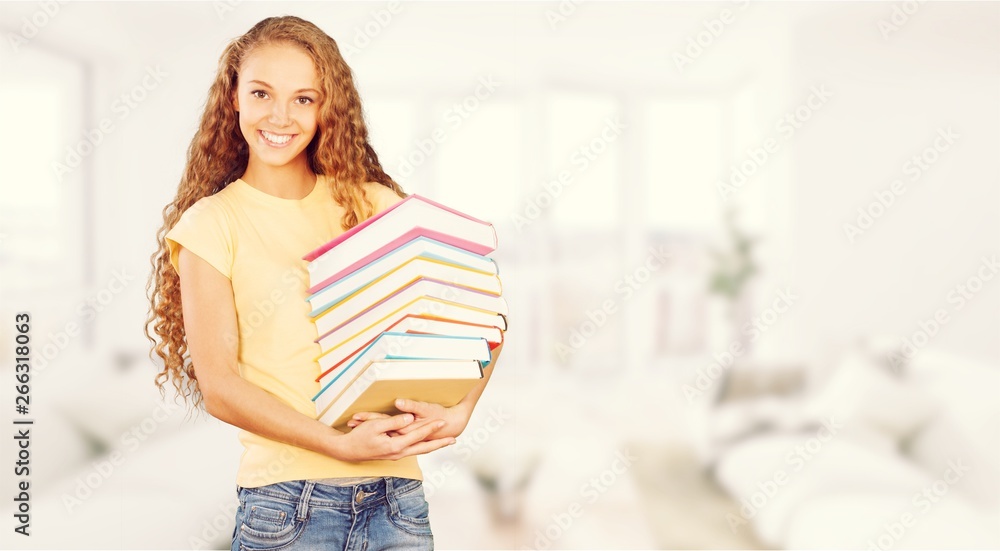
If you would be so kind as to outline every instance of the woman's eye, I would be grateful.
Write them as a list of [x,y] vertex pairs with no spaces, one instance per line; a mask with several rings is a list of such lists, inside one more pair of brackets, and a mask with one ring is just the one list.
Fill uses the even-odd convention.
[[298,100],[306,100],[303,102],[299,102],[303,105],[313,103],[313,99],[308,97],[299,97]]
[[266,92],[265,92],[261,90],[255,90],[251,92],[252,96],[259,99],[263,99],[266,95]]

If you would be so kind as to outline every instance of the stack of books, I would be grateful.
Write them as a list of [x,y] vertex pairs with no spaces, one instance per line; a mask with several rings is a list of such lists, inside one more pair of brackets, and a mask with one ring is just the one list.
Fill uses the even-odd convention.
[[481,379],[493,349],[501,342],[506,328],[507,305],[502,296],[497,266],[488,256],[497,246],[494,226],[418,195],[410,196],[303,257],[308,262],[310,314],[316,326],[321,353],[318,357],[320,390],[313,398],[319,420],[342,431],[355,412],[368,411],[396,414],[395,398],[406,398],[451,406],[459,402]]

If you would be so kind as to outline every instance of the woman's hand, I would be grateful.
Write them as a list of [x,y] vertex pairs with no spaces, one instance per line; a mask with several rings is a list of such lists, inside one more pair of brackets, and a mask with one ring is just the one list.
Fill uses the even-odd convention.
[[[436,404],[406,399],[397,399],[395,407],[404,413],[410,413],[415,416],[415,422],[386,433],[390,436],[410,435],[421,421],[443,420],[444,424],[430,433],[429,438],[456,438],[464,431],[470,420],[474,408],[491,376],[504,345],[502,338],[500,343],[492,348],[490,352],[491,358],[482,380],[464,399],[454,406],[446,407]],[[388,418],[385,414],[373,412],[361,412],[354,415],[347,425],[355,431],[367,423]]]
[[396,460],[407,456],[424,454],[455,443],[455,438],[448,436],[439,436],[435,433],[446,427],[446,422],[438,419],[417,419],[411,412],[392,416],[382,415],[378,418],[371,418],[338,438],[339,449],[335,456],[343,461],[388,460]]
[[[432,422],[437,421],[440,426],[429,434],[429,438],[456,438],[464,431],[471,417],[471,410],[461,403],[451,407],[445,407],[438,404],[398,398],[395,404],[400,411],[414,415],[416,420],[412,423],[395,430],[394,433],[400,435],[409,435],[417,430],[416,426],[422,422]],[[386,414],[371,412],[359,412],[348,422],[348,426],[355,430],[373,421],[389,418]]]

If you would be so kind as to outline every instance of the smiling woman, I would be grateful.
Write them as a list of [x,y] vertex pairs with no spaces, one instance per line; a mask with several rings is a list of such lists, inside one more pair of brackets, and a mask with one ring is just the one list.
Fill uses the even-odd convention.
[[[242,179],[262,191],[279,197],[293,199],[305,197],[314,186],[315,178],[307,177],[309,170],[307,157],[301,154],[311,142],[317,131],[318,103],[320,96],[316,69],[309,55],[298,47],[290,44],[276,44],[260,47],[244,61],[234,100],[234,106],[239,115],[240,129],[251,150],[251,160],[260,159],[259,163],[250,162]],[[279,184],[279,178],[269,177],[276,167],[283,167],[283,172],[288,173],[287,182]]]
[[[403,190],[385,173],[372,149],[353,78],[334,41],[316,26],[295,16],[267,18],[230,44],[222,56],[175,200],[166,209],[153,264],[151,310],[146,331],[164,365],[156,385],[173,384],[180,394],[215,417],[243,429],[239,437],[245,448],[237,475],[239,504],[231,548],[337,549],[374,548],[428,549],[433,543],[416,456],[450,445],[467,424],[472,409],[462,405],[448,408],[408,400],[402,415],[367,419],[344,434],[316,420],[312,396],[319,390],[316,333],[306,300],[308,275],[303,255],[403,199]],[[470,393],[474,407],[483,386]],[[150,324],[160,342],[149,335]]]

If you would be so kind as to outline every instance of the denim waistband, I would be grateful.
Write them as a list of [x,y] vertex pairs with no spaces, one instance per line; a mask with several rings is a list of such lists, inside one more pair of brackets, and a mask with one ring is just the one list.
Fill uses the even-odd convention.
[[238,491],[254,493],[274,499],[282,500],[296,505],[296,518],[304,519],[309,508],[313,507],[326,508],[357,512],[369,508],[385,506],[391,503],[389,495],[403,495],[420,488],[422,484],[421,480],[393,477],[382,477],[366,483],[343,486],[332,486],[309,480],[297,480],[281,482],[259,487],[247,488],[238,487]]
[[353,477],[333,478],[309,479],[309,481],[321,484],[336,486],[349,486],[376,481],[380,477],[372,477]]

